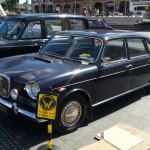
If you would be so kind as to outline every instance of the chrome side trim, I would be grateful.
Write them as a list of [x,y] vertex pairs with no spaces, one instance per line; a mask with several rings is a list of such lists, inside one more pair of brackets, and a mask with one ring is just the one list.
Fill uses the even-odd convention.
[[145,64],[147,65],[137,66],[139,67],[134,67],[128,70],[133,70],[147,66],[149,66],[150,64]]
[[131,57],[131,60],[138,58],[142,58],[150,55],[148,54],[143,54],[143,55]]
[[[14,106],[16,107],[15,112],[17,114],[19,114],[24,116],[28,118],[37,122],[45,122],[46,120],[41,119],[37,119],[36,116],[36,114],[28,111],[24,109],[17,106],[17,104]],[[8,108],[11,109],[13,109],[14,105],[14,103],[11,103],[4,99],[0,98],[0,104],[2,104]]]
[[103,76],[99,77],[100,79],[106,77],[118,74],[128,71],[126,70],[118,72],[117,72]]
[[52,88],[52,90],[55,90],[63,87],[67,87],[78,84],[90,81],[97,79],[99,78],[97,77],[98,78],[94,78],[87,80],[86,80],[79,82],[74,83],[62,86],[56,88]]
[[51,89],[54,90],[64,87],[67,87],[78,84],[90,81],[97,79],[99,79],[103,78],[117,74],[119,74],[123,72],[126,72],[128,70],[123,70],[125,71],[122,71],[110,74],[103,76],[95,78],[89,79],[90,80],[85,80],[83,81],[70,84],[59,87]]
[[126,92],[115,96],[102,101],[92,105],[94,107],[107,102],[114,99],[118,98],[122,96],[130,93],[137,90],[145,87],[150,85],[150,83],[148,83],[146,84],[141,86],[134,89],[130,90]]

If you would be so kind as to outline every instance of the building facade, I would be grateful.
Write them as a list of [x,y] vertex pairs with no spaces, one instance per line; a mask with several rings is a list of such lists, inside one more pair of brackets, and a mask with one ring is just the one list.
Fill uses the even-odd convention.
[[111,12],[112,11],[120,12],[124,13],[129,11],[129,0],[31,0],[32,10],[32,11],[36,13],[39,13],[44,12],[42,13],[51,12],[57,12],[66,13],[79,14],[84,14],[87,9],[89,13],[90,11],[90,15],[94,15],[95,14],[95,10],[97,10],[97,12],[100,16],[101,13],[105,13],[107,11]]

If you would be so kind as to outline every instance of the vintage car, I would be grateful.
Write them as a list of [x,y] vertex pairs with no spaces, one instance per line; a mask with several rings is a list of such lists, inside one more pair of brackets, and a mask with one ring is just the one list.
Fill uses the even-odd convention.
[[0,58],[8,56],[23,54],[35,52],[37,52],[40,48],[45,42],[53,33],[57,31],[68,30],[78,30],[89,29],[88,20],[85,16],[78,15],[60,14],[21,14],[23,15],[18,15],[10,16],[6,17],[0,27],[0,52],[1,50]]
[[112,30],[114,29],[110,26],[106,24],[106,22],[102,21],[104,20],[90,18],[88,19],[89,23],[89,28],[92,29],[101,29],[108,30]]
[[149,39],[147,36],[137,33],[118,31],[113,30],[111,31],[86,31],[76,31],[58,32],[53,35],[42,49],[38,53],[28,54],[20,56],[14,56],[7,58],[2,58],[0,61],[0,110],[6,112],[9,110],[15,114],[20,114],[33,120],[44,121],[36,118],[37,104],[37,96],[39,92],[50,93],[54,93],[59,95],[56,119],[54,122],[55,129],[60,132],[70,132],[77,129],[82,124],[85,119],[92,119],[93,106],[94,107],[144,87],[148,93],[150,90],[150,44]]

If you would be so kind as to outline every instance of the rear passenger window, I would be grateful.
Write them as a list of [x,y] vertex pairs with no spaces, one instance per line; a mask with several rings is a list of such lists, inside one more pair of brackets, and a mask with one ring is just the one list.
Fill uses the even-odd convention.
[[71,30],[81,30],[85,29],[85,22],[83,20],[77,19],[69,19],[70,29]]
[[32,21],[30,22],[29,22],[22,36],[22,38],[41,38],[41,25],[40,21]]
[[106,48],[103,54],[103,58],[109,58],[110,61],[116,61],[124,59],[126,59],[126,52],[125,41],[121,39],[117,39],[119,40],[112,40],[107,42]]
[[50,35],[52,35],[53,31],[61,31],[62,29],[61,20],[59,19],[48,19],[50,20],[45,20],[45,23],[47,36]]
[[135,57],[147,54],[146,47],[145,49],[144,43],[142,39],[129,39],[127,40],[129,52],[131,58],[134,57]]

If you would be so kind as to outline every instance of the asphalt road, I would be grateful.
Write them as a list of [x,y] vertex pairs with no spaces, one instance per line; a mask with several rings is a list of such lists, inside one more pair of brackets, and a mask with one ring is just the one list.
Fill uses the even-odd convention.
[[[61,135],[54,131],[53,134],[53,144],[59,146],[63,150],[77,150],[77,149],[97,141],[94,138],[96,134],[111,127],[117,123],[122,122],[130,125],[146,132],[150,133],[150,128],[149,124],[150,120],[150,95],[146,95],[145,91],[143,89],[122,97],[100,106],[94,108],[94,121],[86,123],[76,131],[65,135]],[[47,127],[46,123],[42,124],[38,124],[27,119],[23,118],[19,116],[10,115],[6,115],[0,112],[0,150],[36,150],[42,145],[47,143]],[[145,33],[146,35],[150,35],[150,33]]]

